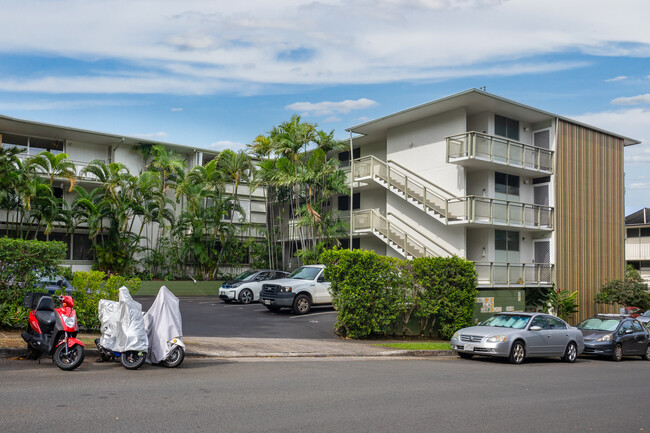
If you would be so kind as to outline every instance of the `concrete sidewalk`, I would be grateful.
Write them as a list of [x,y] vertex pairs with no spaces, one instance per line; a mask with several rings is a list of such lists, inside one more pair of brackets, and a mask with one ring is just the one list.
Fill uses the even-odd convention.
[[[197,337],[187,336],[182,338],[186,345],[186,357],[240,358],[317,357],[366,357],[395,356],[452,356],[452,350],[413,351],[388,348],[374,345],[382,342],[376,341],[291,339],[285,338],[253,338],[219,337]],[[26,350],[26,345],[22,340],[18,331],[0,333],[0,342],[5,342],[0,349],[0,357],[13,357],[25,354]],[[98,356],[94,343],[86,347],[86,356]],[[80,337],[92,337],[89,335],[81,335]]]

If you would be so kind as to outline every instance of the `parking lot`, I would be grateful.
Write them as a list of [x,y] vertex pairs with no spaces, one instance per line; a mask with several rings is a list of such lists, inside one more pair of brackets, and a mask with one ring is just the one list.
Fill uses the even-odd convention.
[[[204,296],[202,297],[180,297],[180,305],[183,322],[183,331],[186,336],[209,337],[275,338],[318,339],[339,339],[333,332],[337,312],[331,307],[314,307],[309,314],[301,316],[294,315],[290,310],[282,310],[274,314],[257,302],[245,305],[233,302],[228,305],[215,296]],[[144,312],[149,308],[155,297],[136,297],[135,299],[142,304]]]

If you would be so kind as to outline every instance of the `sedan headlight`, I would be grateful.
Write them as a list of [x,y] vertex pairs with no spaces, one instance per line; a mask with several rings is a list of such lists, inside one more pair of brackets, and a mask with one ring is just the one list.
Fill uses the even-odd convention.
[[452,339],[459,339],[460,335],[460,330],[457,331],[453,333],[455,334],[452,335]]
[[612,334],[607,334],[597,339],[596,341],[601,342],[603,342],[612,341],[613,337]]
[[487,342],[505,342],[507,337],[505,336],[507,335],[496,335],[489,337],[487,340]]

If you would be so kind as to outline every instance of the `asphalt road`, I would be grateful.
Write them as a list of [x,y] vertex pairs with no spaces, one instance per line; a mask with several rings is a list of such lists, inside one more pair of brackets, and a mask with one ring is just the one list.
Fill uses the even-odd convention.
[[424,359],[398,360],[392,359],[370,360],[339,359],[230,362],[221,360],[189,358],[179,369],[145,366],[136,371],[127,371],[119,364],[86,362],[74,372],[63,372],[45,359],[40,365],[33,361],[0,360],[0,389],[1,425],[4,432],[44,431],[125,432],[171,432],[182,431],[205,432],[453,432],[637,432],[650,430],[650,362],[629,358],[620,363],[581,359],[573,365],[553,360],[534,360],[518,367],[496,360]]
[[[326,339],[339,339],[333,332],[337,312],[330,306],[324,307],[314,307],[309,314],[301,316],[294,315],[290,310],[284,309],[276,313],[272,313],[259,303],[244,304],[234,303],[226,304],[217,297],[204,296],[202,297],[180,297],[180,304],[183,323],[183,332],[186,336],[209,337],[275,338]],[[135,297],[143,306],[143,311],[147,310],[153,302],[154,297]]]

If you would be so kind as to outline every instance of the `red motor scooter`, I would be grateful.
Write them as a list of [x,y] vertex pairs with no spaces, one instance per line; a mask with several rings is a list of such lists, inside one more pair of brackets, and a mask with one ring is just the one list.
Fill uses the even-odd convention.
[[31,308],[27,331],[23,331],[21,337],[28,343],[29,357],[38,358],[45,354],[52,356],[55,364],[63,370],[72,370],[78,367],[83,362],[85,354],[84,344],[77,338],[77,318],[72,297],[67,295],[54,297],[62,304],[59,308],[55,308],[53,296],[29,293],[25,297],[25,307]]

